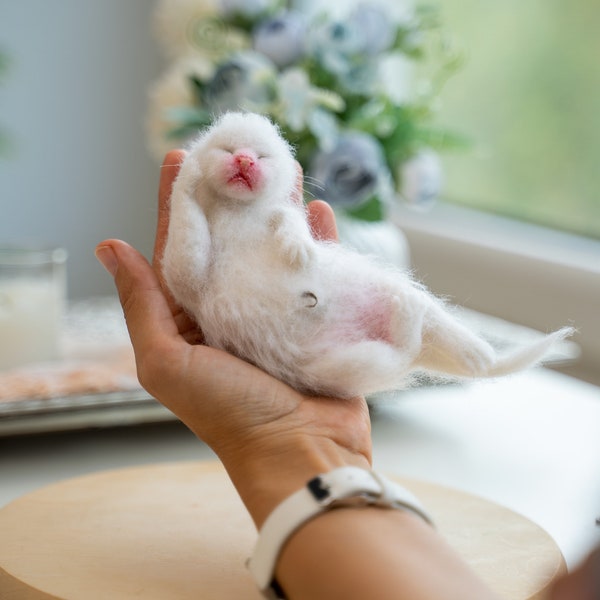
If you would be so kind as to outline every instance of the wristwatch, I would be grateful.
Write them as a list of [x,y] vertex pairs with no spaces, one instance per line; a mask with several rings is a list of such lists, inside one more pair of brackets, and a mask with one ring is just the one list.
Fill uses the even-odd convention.
[[262,527],[252,557],[246,562],[250,572],[265,598],[272,600],[281,598],[278,585],[274,581],[275,566],[279,555],[286,541],[301,525],[325,511],[338,507],[377,506],[410,511],[432,525],[431,519],[416,497],[405,488],[374,471],[350,466],[346,466],[319,475],[308,481],[306,485],[279,504],[269,516]]

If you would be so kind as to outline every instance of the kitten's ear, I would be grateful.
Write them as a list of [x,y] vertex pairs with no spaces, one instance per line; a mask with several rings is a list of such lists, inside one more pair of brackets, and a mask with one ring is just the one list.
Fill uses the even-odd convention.
[[300,164],[296,160],[296,179],[294,187],[292,191],[291,198],[292,202],[301,206],[304,204],[303,193],[303,170]]

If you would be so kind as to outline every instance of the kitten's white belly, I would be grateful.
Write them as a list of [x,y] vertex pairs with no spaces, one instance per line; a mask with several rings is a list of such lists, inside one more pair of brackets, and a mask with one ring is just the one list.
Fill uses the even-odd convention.
[[244,261],[224,255],[211,266],[211,270],[203,288],[203,293],[193,307],[187,307],[199,323],[208,345],[226,350],[271,371],[275,362],[290,364],[302,361],[308,344],[317,337],[326,317],[324,296],[311,271],[294,272],[271,265],[256,251],[247,254]]
[[[325,381],[329,374],[320,372],[322,360],[334,349],[370,341],[369,352],[380,346],[390,349],[389,292],[372,271],[364,271],[359,281],[354,270],[349,271],[327,248],[320,248],[313,263],[306,269],[296,272],[285,269],[265,273],[265,261],[259,257],[248,257],[247,261],[219,260],[211,270],[203,296],[196,304],[194,315],[202,328],[207,344],[230,352],[258,366],[276,377],[301,388],[315,379],[315,370],[319,371],[319,383],[327,389],[340,384],[338,373],[332,372],[333,382]],[[372,354],[367,360],[377,360]]]

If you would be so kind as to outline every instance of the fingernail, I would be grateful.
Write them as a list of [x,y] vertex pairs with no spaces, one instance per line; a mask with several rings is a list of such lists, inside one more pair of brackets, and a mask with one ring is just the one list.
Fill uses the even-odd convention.
[[116,256],[113,250],[110,246],[97,246],[95,253],[96,257],[99,261],[110,274],[114,277],[118,267],[118,261]]

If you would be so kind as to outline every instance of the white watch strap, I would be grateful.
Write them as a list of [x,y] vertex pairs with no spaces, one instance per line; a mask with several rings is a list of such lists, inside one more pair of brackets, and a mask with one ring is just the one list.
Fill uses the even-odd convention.
[[313,478],[302,488],[283,501],[269,516],[263,525],[252,556],[248,562],[248,567],[259,588],[267,598],[278,598],[271,586],[277,559],[285,543],[294,531],[307,521],[322,512],[335,506],[351,504],[362,505],[378,505],[412,511],[431,524],[431,520],[415,496],[406,489],[377,473],[356,467],[349,466],[340,468]]

